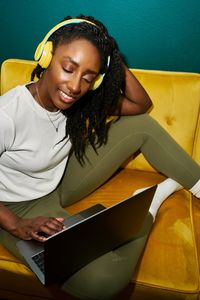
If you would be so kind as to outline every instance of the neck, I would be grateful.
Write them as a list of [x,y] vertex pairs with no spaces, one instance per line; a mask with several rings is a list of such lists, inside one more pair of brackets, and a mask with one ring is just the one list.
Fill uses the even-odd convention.
[[52,105],[51,101],[45,101],[45,97],[47,100],[47,97],[42,96],[45,94],[42,91],[42,87],[40,81],[39,81],[33,84],[33,90],[32,94],[34,98],[38,103],[38,104],[46,110],[52,112],[58,111],[58,109],[54,106]]
[[56,132],[58,132],[59,124],[60,123],[56,124],[55,124],[53,120],[51,118],[50,114],[48,113],[48,109],[47,109],[42,101],[41,97],[39,93],[38,83],[36,83],[34,84],[35,92],[35,97],[34,97],[36,101],[41,105],[46,112],[46,114],[49,120],[54,128]]

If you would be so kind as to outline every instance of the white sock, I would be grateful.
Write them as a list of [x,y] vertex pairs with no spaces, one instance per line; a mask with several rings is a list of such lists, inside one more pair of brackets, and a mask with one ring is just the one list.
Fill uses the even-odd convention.
[[198,198],[200,198],[200,180],[198,180],[196,184],[189,190],[192,194]]
[[[183,188],[181,185],[172,179],[170,178],[167,179],[157,185],[157,188],[152,201],[149,211],[152,215],[154,219],[155,219],[157,212],[159,208],[166,198],[167,198],[174,192],[179,190]],[[150,187],[146,187],[135,191],[133,195],[135,195]]]

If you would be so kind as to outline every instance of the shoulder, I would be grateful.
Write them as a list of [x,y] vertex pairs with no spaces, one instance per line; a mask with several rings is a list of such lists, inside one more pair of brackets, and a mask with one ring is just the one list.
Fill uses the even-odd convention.
[[10,90],[1,96],[0,97],[0,122],[1,134],[1,138],[2,140],[2,135],[5,136],[9,134],[10,136],[14,131],[15,126],[14,121],[14,115],[16,114],[17,108],[19,105],[19,101],[16,100],[21,98],[19,97],[22,97],[23,91],[23,86],[18,86]]
[[26,87],[22,86],[18,86],[10,90],[4,94],[0,96],[0,108],[4,108],[9,105],[10,105],[11,102],[16,100],[18,98],[23,96],[23,89]]
[[6,116],[12,120],[16,120],[18,115],[21,115],[21,113],[25,108],[25,100],[27,96],[26,93],[26,89],[25,85],[20,85],[10,90],[1,96],[0,97],[0,114]]
[[2,152],[1,146],[4,145],[6,149],[10,148],[16,136],[17,129],[19,126],[24,127],[24,118],[27,114],[27,110],[26,99],[29,95],[25,85],[21,85],[8,91],[0,97],[0,129],[1,127],[0,134],[0,148]]

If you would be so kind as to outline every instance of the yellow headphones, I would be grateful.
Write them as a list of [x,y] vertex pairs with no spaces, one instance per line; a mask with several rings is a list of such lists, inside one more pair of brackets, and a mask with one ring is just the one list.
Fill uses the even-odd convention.
[[[48,41],[49,37],[57,30],[63,26],[65,26],[69,24],[73,24],[77,23],[86,22],[91,24],[97,27],[97,25],[87,20],[83,19],[73,18],[75,19],[71,19],[63,21],[64,22],[59,23],[54,27],[47,33],[42,41],[37,47],[34,57],[35,61],[38,61],[38,63],[42,68],[46,69],[49,65],[51,61],[52,57],[53,46],[52,41]],[[105,73],[101,74],[99,74],[93,83],[90,90],[94,90],[98,88],[101,84],[105,75]],[[110,56],[108,56],[107,63],[107,68],[109,67],[110,61]]]

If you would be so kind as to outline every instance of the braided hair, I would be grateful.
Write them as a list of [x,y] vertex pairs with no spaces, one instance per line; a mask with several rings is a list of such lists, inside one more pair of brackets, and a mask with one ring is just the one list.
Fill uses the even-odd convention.
[[[101,60],[101,66],[100,73],[105,73],[104,79],[99,88],[89,91],[80,99],[68,109],[61,112],[67,116],[66,127],[66,138],[68,135],[72,143],[72,147],[79,162],[83,165],[85,156],[85,151],[87,144],[91,145],[95,151],[101,146],[107,142],[108,136],[108,132],[111,122],[107,122],[107,117],[116,110],[119,104],[120,95],[124,88],[124,71],[122,63],[122,59],[115,41],[108,33],[107,29],[103,24],[92,17],[80,15],[77,18],[85,19],[97,25],[95,26],[86,22],[76,23],[72,23],[62,27],[53,33],[49,39],[52,41],[54,50],[59,45],[69,43],[78,39],[85,39],[92,43],[96,47],[99,52]],[[40,78],[44,70],[39,64],[33,71],[31,80],[33,80],[35,76]],[[107,65],[108,56],[110,56],[110,63],[108,68]],[[71,19],[71,17],[67,17],[63,20]]]

